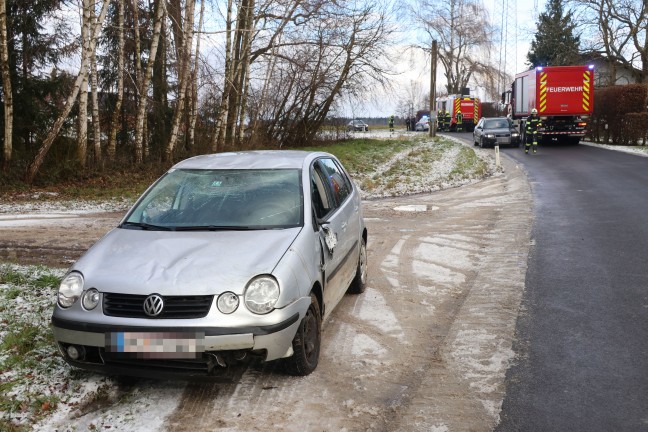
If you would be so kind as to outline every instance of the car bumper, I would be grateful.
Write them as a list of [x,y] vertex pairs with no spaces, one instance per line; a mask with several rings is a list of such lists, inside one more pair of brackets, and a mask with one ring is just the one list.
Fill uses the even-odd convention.
[[511,145],[515,145],[519,143],[519,137],[501,138],[488,138],[484,137],[483,140],[483,144],[485,145],[492,146],[499,145],[497,146]]
[[[56,314],[52,318],[52,330],[60,351],[66,361],[73,366],[101,372],[149,377],[223,375],[229,367],[251,358],[259,358],[264,361],[274,360],[292,355],[292,341],[299,325],[310,304],[310,298],[302,298],[285,308],[276,310],[271,313],[275,317],[263,316],[263,323],[234,328],[204,325],[204,320],[185,320],[180,327],[174,319],[174,325],[170,325],[163,320],[144,320],[146,325],[122,325],[82,322],[67,319]],[[157,339],[172,338],[179,334],[195,336],[196,345],[187,353],[176,354],[172,353],[133,353],[125,354],[118,351],[112,343],[117,335],[145,335]],[[68,350],[71,345],[83,355],[76,359],[71,357]]]

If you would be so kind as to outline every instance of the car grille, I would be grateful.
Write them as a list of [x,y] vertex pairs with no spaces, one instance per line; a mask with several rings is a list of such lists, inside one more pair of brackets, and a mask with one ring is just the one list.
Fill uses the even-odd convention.
[[[164,308],[161,314],[155,317],[157,319],[170,319],[179,318],[184,319],[205,317],[209,312],[213,299],[213,295],[206,295],[202,296],[164,296]],[[109,316],[133,318],[153,318],[144,313],[143,304],[148,295],[136,295],[109,293],[104,293],[103,298],[103,311],[105,315]]]

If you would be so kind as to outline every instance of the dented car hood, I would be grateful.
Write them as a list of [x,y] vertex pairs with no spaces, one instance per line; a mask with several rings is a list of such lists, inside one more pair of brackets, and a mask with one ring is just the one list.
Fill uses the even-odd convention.
[[216,294],[226,291],[242,294],[251,278],[260,274],[271,274],[302,228],[272,230],[196,232],[134,230],[117,228],[110,232],[92,247],[71,269],[83,273],[86,288],[94,287],[103,292],[138,294],[147,295],[153,293],[165,295],[203,295]]

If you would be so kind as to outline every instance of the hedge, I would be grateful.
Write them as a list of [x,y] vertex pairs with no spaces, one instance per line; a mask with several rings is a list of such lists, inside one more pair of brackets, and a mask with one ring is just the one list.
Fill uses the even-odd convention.
[[612,86],[599,89],[595,89],[594,102],[594,108],[587,136],[594,141],[622,145],[645,145],[648,134],[648,114],[647,110],[648,92],[648,85],[642,84],[632,84],[621,86]]

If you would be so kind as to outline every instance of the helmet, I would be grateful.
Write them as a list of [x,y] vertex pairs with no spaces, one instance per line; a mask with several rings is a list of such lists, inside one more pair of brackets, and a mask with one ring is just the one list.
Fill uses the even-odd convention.
[[535,114],[534,115],[538,113],[537,109],[535,108],[534,107],[531,111],[531,114]]

